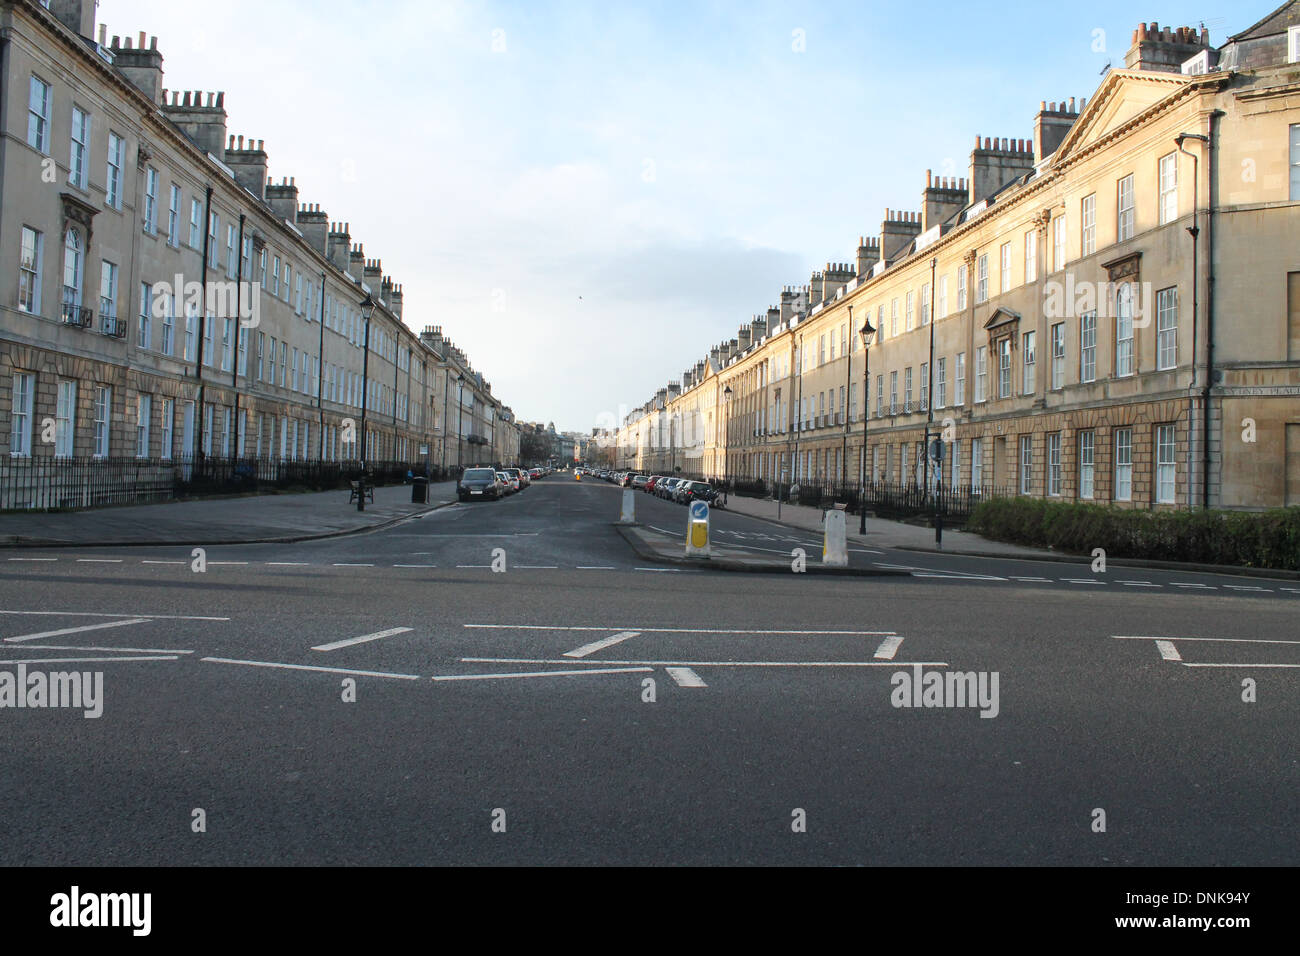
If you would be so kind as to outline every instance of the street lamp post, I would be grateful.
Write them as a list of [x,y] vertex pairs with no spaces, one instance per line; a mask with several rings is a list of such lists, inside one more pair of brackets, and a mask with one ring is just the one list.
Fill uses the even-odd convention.
[[[782,495],[781,488],[783,473],[783,469],[778,466],[776,472],[775,490],[778,508],[778,513],[777,520],[780,521],[781,517]],[[782,390],[779,386],[774,389],[774,398],[777,415],[780,416]],[[776,453],[780,458],[784,458],[784,452]],[[779,429],[780,420],[778,416],[777,424]]]
[[859,506],[860,521],[859,534],[864,536],[866,532],[865,509],[865,479],[867,464],[867,436],[869,417],[869,350],[876,332],[868,316],[859,332],[864,350],[863,434],[863,444],[861,460]]
[[728,384],[723,392],[724,402],[723,429],[724,441],[724,504],[727,500],[727,492],[730,483],[729,474],[729,410],[733,393],[731,388]]
[[368,351],[370,332],[370,322],[375,303],[369,293],[360,304],[364,323],[363,368],[363,378],[361,416],[361,473],[358,485],[357,511],[364,511],[366,474],[367,466],[367,410],[368,388]]

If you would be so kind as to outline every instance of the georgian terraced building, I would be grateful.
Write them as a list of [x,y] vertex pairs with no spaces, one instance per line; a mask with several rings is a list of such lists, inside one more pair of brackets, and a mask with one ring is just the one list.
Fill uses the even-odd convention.
[[[513,415],[438,328],[418,337],[403,322],[403,290],[350,234],[349,226],[301,199],[294,178],[270,179],[264,140],[228,134],[224,93],[166,90],[157,40],[95,36],[94,0],[14,0],[0,3],[0,56],[3,62],[3,137],[0,158],[0,426],[9,437],[11,468],[65,460],[139,459],[164,470],[200,458],[253,458],[276,461],[382,461],[437,466],[512,460],[519,443]],[[0,506],[23,507],[18,497]]]
[[[966,179],[927,178],[916,210],[888,211],[876,235],[860,240],[854,262],[829,264],[720,346],[626,419],[616,439],[621,466],[657,473],[678,466],[690,474],[855,487],[862,481],[924,484],[1151,508],[1196,505],[1255,508],[1300,504],[1300,4],[1294,0],[1216,49],[1204,30],[1141,25],[1121,69],[1110,71],[1090,99],[1041,104],[1027,139],[976,138]],[[943,438],[942,461],[927,468],[926,438]],[[875,326],[866,381],[860,327]]]

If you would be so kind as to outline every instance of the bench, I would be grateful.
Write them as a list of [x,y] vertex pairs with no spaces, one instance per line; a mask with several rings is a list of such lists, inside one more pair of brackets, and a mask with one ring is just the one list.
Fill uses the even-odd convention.
[[[361,482],[358,480],[350,480],[350,493],[349,504],[353,503],[357,501],[361,490]],[[365,484],[365,500],[373,504],[374,499],[373,495],[374,491],[373,485]]]

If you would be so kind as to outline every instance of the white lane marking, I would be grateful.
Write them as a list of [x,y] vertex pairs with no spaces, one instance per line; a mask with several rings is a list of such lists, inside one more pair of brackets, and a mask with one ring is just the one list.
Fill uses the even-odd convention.
[[558,569],[558,566],[535,566],[515,565],[515,569]]
[[414,628],[402,626],[356,637],[350,638],[312,647],[313,650],[322,651],[330,651],[362,643],[373,641],[403,633],[411,632]]
[[16,664],[74,663],[92,663],[152,661],[179,660],[173,655],[165,656],[109,657],[55,658],[31,659],[14,659],[0,660],[0,668]]
[[680,569],[672,568],[658,568],[636,567],[633,570],[640,571],[666,573],[680,573]]
[[1300,641],[1276,639],[1256,639],[1234,638],[1204,637],[1187,637],[1181,636],[1170,638],[1164,638],[1152,636],[1113,636],[1113,639],[1142,640],[1167,640],[1209,642],[1252,643],[1298,645]]
[[1094,579],[1077,579],[1062,578],[1058,580],[1068,583],[1077,584],[1102,585],[1106,583],[1106,582]]
[[673,536],[684,537],[684,533],[670,531],[666,529],[659,528],[656,526],[647,526],[652,530],[659,531],[659,532]]
[[1280,590],[1291,592],[1300,593],[1300,588],[1281,587]]
[[[88,646],[47,645],[43,644],[34,646],[42,650],[74,651],[146,654],[193,654],[194,650],[188,650],[168,648],[132,648]],[[0,645],[0,650],[18,650],[19,648],[7,648]]]
[[16,557],[12,557],[7,560],[13,562],[55,562],[59,559],[51,557],[24,558]]
[[696,688],[707,687],[707,685],[694,671],[689,668],[683,667],[667,667],[666,671],[671,676],[678,686],[685,687]]
[[204,657],[200,661],[277,669],[301,670],[306,671],[348,674],[410,680],[418,680],[421,676],[407,674],[316,666],[210,657]]
[[459,661],[467,663],[538,664],[569,664],[580,663],[622,665],[677,666],[686,667],[809,667],[813,668],[834,667],[897,667],[902,666],[949,667],[948,662],[926,661],[921,662],[869,661],[697,661],[685,660],[594,660],[586,662],[563,659],[494,658],[480,657],[461,657]]
[[577,570],[615,570],[615,566],[577,566]]
[[624,631],[592,643],[587,644],[564,654],[565,657],[574,658],[584,658],[597,651],[639,635],[637,631]]
[[85,558],[80,558],[76,559],[76,563],[123,563],[123,559],[111,559],[95,558],[91,559]]
[[182,565],[186,563],[184,560],[157,560],[145,559],[140,562],[147,565]]
[[1257,663],[1253,664],[1213,663],[1193,663],[1183,662],[1183,666],[1188,667],[1245,668],[1300,668],[1300,664],[1288,663]]
[[230,621],[230,617],[177,615],[169,615],[146,613],[129,614],[117,613],[90,612],[11,610],[0,610],[0,614],[44,616],[92,617],[107,618],[126,618],[142,616],[150,620],[173,620]]
[[148,622],[149,618],[133,618],[96,624],[34,633],[6,638],[5,642],[14,643],[28,641],[44,638],[131,625]]
[[575,631],[608,631],[635,630],[639,632],[664,633],[713,634],[731,634],[754,635],[758,634],[805,635],[892,636],[896,631],[860,630],[800,630],[674,628],[633,626],[629,627],[609,626],[567,626],[545,625],[481,624],[468,623],[461,625],[465,628],[481,629],[548,630]]
[[1023,582],[1046,583],[1050,583],[1050,579],[1043,577],[1021,576],[1010,576],[1010,579]]
[[488,538],[505,537],[528,536],[540,536],[537,531],[532,533],[507,533],[485,534],[440,534],[434,533],[422,535],[426,537],[447,537],[470,538]]
[[393,567],[398,568],[435,568],[438,566],[430,564],[428,565],[406,564],[394,564]]
[[1180,653],[1172,642],[1167,640],[1158,640],[1154,642],[1163,659],[1167,660],[1178,661],[1182,660]]
[[374,567],[374,563],[334,563],[333,566],[338,567]]
[[1124,586],[1160,588],[1162,585],[1149,582],[1133,581],[1120,581],[1118,583]]
[[1224,585],[1224,589],[1230,589],[1244,591],[1267,592],[1272,594],[1272,589],[1268,589],[1256,586],[1246,586]]
[[1206,589],[1217,589],[1213,586],[1210,586],[1198,583],[1173,583],[1172,586],[1176,587]]
[[266,566],[288,566],[292,567],[303,566],[311,566],[306,562],[266,562]]
[[245,566],[250,563],[246,561],[208,561],[207,566]]
[[435,681],[480,680],[523,678],[564,676],[579,676],[597,674],[652,672],[654,668],[648,667],[622,667],[618,668],[591,668],[579,670],[497,673],[493,674],[441,675],[430,678]]
[[919,578],[937,578],[953,580],[965,580],[1006,581],[1007,579],[1003,577],[987,575],[978,575],[962,573],[933,573],[918,570],[911,573],[911,576]]
[[885,638],[878,647],[873,658],[880,660],[892,660],[903,641],[903,638],[898,636],[891,636]]
[[492,565],[457,565],[456,567],[459,569],[490,569]]

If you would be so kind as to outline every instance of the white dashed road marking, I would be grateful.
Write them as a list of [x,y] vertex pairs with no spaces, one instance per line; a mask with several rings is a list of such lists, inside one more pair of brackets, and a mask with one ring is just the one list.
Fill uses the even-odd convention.
[[880,660],[892,660],[903,641],[903,638],[898,636],[892,636],[884,639],[879,646],[874,654],[874,658]]
[[1157,640],[1155,643],[1163,659],[1167,660],[1178,661],[1182,660],[1180,653],[1172,642],[1167,640]]
[[700,688],[708,686],[694,671],[686,667],[667,667],[666,671],[680,687]]
[[313,646],[312,650],[323,651],[330,651],[345,647],[377,640],[404,633],[411,632],[413,628],[403,626],[389,629],[357,637],[345,639],[317,646]]
[[349,669],[320,666],[303,665],[210,657],[199,659],[204,662],[221,663],[266,668],[309,671],[316,672],[335,673],[409,680],[416,680],[420,679],[419,675]]
[[5,638],[6,642],[13,643],[29,641],[49,637],[61,636],[71,634],[138,624],[147,622],[149,618],[133,618],[129,619],[35,633]]
[[484,674],[452,675],[439,675],[431,678],[435,681],[482,680],[566,676],[583,676],[593,674],[634,673],[653,672],[653,667],[620,667],[618,668],[593,668],[578,670],[560,670],[529,672],[515,672]]
[[587,644],[564,654],[565,657],[574,658],[582,658],[602,649],[639,635],[638,631],[624,631],[595,642]]

